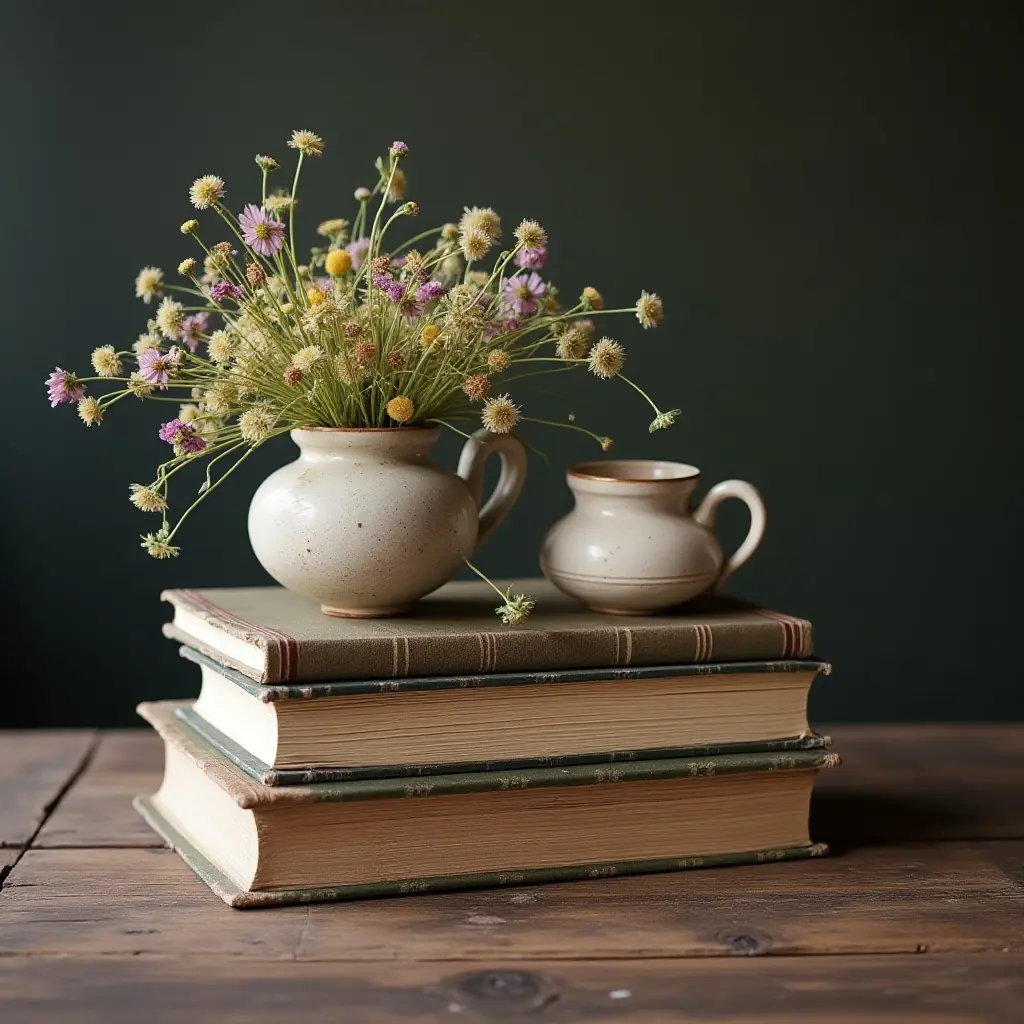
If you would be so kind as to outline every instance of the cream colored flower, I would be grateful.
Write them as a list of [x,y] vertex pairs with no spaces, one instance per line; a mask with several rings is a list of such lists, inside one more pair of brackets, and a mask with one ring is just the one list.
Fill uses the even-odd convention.
[[188,257],[180,262],[177,269],[179,274],[183,276],[192,276],[197,268],[197,262],[193,257]]
[[310,130],[294,130],[292,136],[286,145],[297,150],[304,155],[320,157],[324,149],[324,143],[323,139]]
[[604,301],[603,297],[599,291],[591,286],[586,286],[580,296],[585,308],[597,310],[602,310],[604,307]]
[[558,337],[556,343],[556,350],[559,358],[567,360],[574,360],[582,358],[586,351],[589,339],[586,331],[578,326],[571,326]]
[[516,240],[526,249],[538,249],[547,245],[548,237],[546,231],[535,219],[524,219],[518,226],[514,232]]
[[187,423],[194,423],[199,419],[201,412],[198,406],[194,404],[184,404],[180,406],[177,418],[182,422]]
[[636,305],[636,315],[638,320],[645,329],[657,327],[661,322],[664,316],[663,303],[657,294],[642,291]]
[[317,226],[316,230],[319,235],[329,238],[336,235],[346,235],[349,227],[349,221],[343,218],[336,218],[323,221]]
[[366,380],[369,375],[369,368],[359,363],[356,359],[345,352],[341,352],[334,358],[333,365],[335,375],[341,383],[349,385],[359,384]]
[[604,337],[595,344],[589,354],[589,370],[600,378],[609,379],[619,374],[625,362],[625,350],[619,343],[608,337]]
[[323,348],[317,345],[309,345],[300,349],[292,356],[291,365],[297,368],[304,374],[308,373],[323,359],[325,354]]
[[493,351],[488,355],[487,360],[488,367],[492,372],[499,373],[507,369],[511,362],[511,358],[506,350],[497,349]]
[[407,177],[405,172],[401,168],[396,168],[393,174],[387,196],[387,200],[390,204],[402,201],[405,197],[407,188]]
[[263,203],[265,210],[269,213],[276,213],[292,211],[297,205],[297,201],[290,195],[283,193],[275,193],[267,196]]
[[217,330],[212,333],[208,342],[208,355],[212,361],[222,365],[228,363],[234,354],[234,344],[230,335],[225,330]]
[[529,615],[535,607],[535,601],[523,594],[517,595],[508,595],[505,604],[495,609],[496,613],[501,616],[503,624],[513,626],[521,624]]
[[98,424],[102,421],[103,415],[99,400],[91,396],[85,396],[77,404],[77,410],[80,418],[86,426],[90,426]]
[[225,195],[226,191],[225,182],[218,175],[206,175],[195,180],[189,191],[190,200],[197,209],[206,209],[213,205]]
[[163,280],[163,271],[158,267],[148,266],[141,269],[135,280],[135,295],[148,304],[159,294]]
[[153,391],[153,387],[145,381],[137,371],[131,373],[127,386],[127,390],[137,397],[142,398],[149,397]]
[[189,219],[182,223],[180,227],[181,234],[188,235],[193,233],[199,228],[199,221],[195,219]]
[[204,407],[210,412],[218,416],[225,416],[229,414],[234,404],[238,401],[239,393],[238,383],[229,381],[217,381],[203,393],[202,400]]
[[144,535],[142,539],[142,546],[150,556],[159,559],[176,558],[181,549],[169,543],[166,527],[155,533]]
[[663,412],[659,412],[649,426],[649,432],[653,433],[658,430],[665,429],[674,425],[678,416],[682,414],[680,409],[676,409]]
[[122,363],[111,344],[94,349],[91,356],[92,367],[99,376],[108,377],[120,376],[122,369]]
[[156,324],[161,333],[169,340],[179,340],[182,335],[184,316],[182,303],[177,302],[169,297],[164,297],[156,311],[155,318]]
[[138,509],[148,512],[163,512],[167,507],[167,501],[161,493],[152,488],[134,482],[130,487],[130,500]]
[[492,208],[466,207],[458,225],[460,233],[464,235],[473,230],[480,230],[487,234],[492,241],[498,240],[501,234],[500,217]]
[[490,237],[486,232],[474,228],[460,236],[459,244],[467,261],[474,262],[483,258],[491,248],[493,243]]
[[506,434],[512,431],[519,421],[520,408],[511,401],[510,395],[506,394],[487,399],[484,404],[481,417],[484,425],[490,432],[498,434]]
[[246,409],[240,416],[238,421],[241,438],[251,443],[259,443],[267,438],[277,422],[277,414],[273,408],[264,404],[258,404]]

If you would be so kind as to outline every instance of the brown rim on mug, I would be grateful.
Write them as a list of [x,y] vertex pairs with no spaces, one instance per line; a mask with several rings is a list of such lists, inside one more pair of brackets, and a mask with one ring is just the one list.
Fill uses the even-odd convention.
[[[567,470],[567,476],[578,479],[612,483],[668,483],[692,481],[699,477],[701,471],[692,465],[661,460],[611,460],[579,463],[574,465]],[[614,472],[613,467],[623,467],[623,473],[643,472],[645,468],[650,470],[647,475],[624,475]]]

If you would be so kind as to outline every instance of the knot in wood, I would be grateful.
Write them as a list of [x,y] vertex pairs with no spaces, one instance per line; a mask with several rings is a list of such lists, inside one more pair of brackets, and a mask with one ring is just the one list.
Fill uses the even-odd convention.
[[530,972],[501,970],[468,973],[453,980],[450,989],[456,1000],[494,1005],[499,1003],[509,1009],[535,1010],[558,997],[558,987],[546,976]]
[[743,932],[728,933],[720,937],[722,941],[735,955],[758,955],[766,952],[772,947],[772,939],[761,931],[751,929]]

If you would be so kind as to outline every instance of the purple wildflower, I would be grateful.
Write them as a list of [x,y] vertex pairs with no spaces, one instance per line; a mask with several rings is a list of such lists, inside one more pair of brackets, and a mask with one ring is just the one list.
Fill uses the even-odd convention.
[[187,346],[190,352],[195,352],[200,340],[200,335],[206,330],[209,316],[203,312],[186,316],[182,322],[182,339]]
[[242,213],[237,217],[242,228],[245,243],[257,253],[266,257],[272,255],[283,247],[284,226],[281,222],[270,218],[263,208],[250,203],[246,205]]
[[443,295],[445,291],[444,285],[438,281],[431,280],[423,284],[419,289],[417,293],[417,300],[423,303],[427,303],[436,299]]
[[377,273],[372,276],[373,285],[382,290],[387,290],[388,286],[393,280],[387,273]]
[[351,256],[353,269],[357,270],[364,264],[370,245],[370,238],[362,238],[351,242],[345,246],[345,251]]
[[47,378],[48,396],[52,408],[61,403],[77,403],[84,395],[85,389],[74,373],[57,367]]
[[159,349],[151,348],[142,352],[138,359],[139,372],[141,377],[146,383],[161,387],[165,386],[172,375],[177,369],[180,362],[181,349],[172,348],[167,354],[161,353]]
[[161,426],[158,433],[161,440],[172,445],[175,450],[176,454],[193,454],[203,451],[207,446],[205,439],[198,435],[195,424],[183,422],[179,419],[175,418]]
[[403,315],[406,319],[415,319],[421,316],[425,307],[425,303],[419,300],[419,298],[411,294],[399,298],[398,300],[401,311]]
[[180,420],[176,418],[168,422],[161,425],[158,432],[160,440],[169,443],[173,443],[175,437],[182,428],[187,425]]
[[519,250],[515,255],[514,262],[521,268],[533,270],[538,270],[544,267],[547,261],[548,255],[548,250],[546,246],[535,248],[524,248]]
[[400,303],[405,295],[406,288],[403,283],[393,279],[389,279],[384,288],[392,302]]
[[504,324],[504,329],[503,333],[512,333],[520,330],[522,325],[520,318],[514,316],[507,319]]
[[534,272],[528,275],[522,274],[513,276],[506,281],[504,288],[504,298],[507,305],[516,313],[533,313],[537,308],[539,299],[545,295],[547,287],[542,278]]
[[393,141],[391,148],[392,153],[399,157],[403,157],[408,154],[409,148],[407,144],[402,141]]
[[227,298],[240,299],[244,294],[244,290],[240,287],[232,283],[225,281],[221,281],[213,286],[210,291],[211,298],[216,302],[220,302]]

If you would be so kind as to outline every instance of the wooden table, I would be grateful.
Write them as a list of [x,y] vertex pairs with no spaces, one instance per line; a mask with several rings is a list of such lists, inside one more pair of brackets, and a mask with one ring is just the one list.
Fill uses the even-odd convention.
[[145,731],[0,733],[0,1022],[73,1022],[325,1021],[501,1020],[666,1022],[760,1020],[783,1022],[1024,1021],[1024,726],[964,727],[844,727],[831,730],[844,767],[822,775],[814,811],[814,838],[830,841],[836,856],[813,861],[525,888],[245,912],[228,909],[144,825],[130,806],[133,795],[154,790],[163,762],[157,737]]

